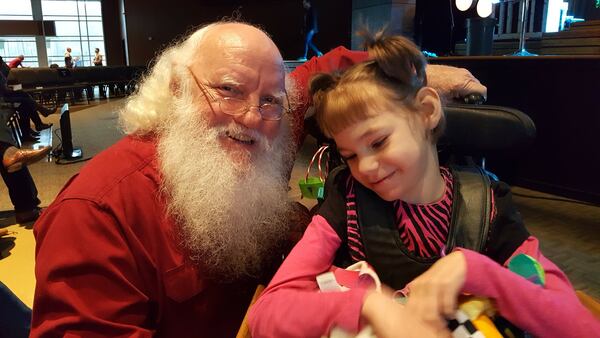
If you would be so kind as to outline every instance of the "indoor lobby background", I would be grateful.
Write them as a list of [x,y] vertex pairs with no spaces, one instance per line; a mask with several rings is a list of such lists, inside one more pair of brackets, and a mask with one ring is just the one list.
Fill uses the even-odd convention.
[[[487,104],[519,109],[531,117],[537,128],[536,138],[529,146],[509,154],[497,154],[487,159],[487,167],[514,186],[515,199],[530,231],[541,239],[543,251],[566,272],[576,288],[598,298],[600,293],[600,160],[597,131],[600,127],[600,107],[598,103],[600,68],[600,8],[593,0],[571,0],[565,14],[586,20],[554,32],[544,32],[549,1],[533,0],[527,16],[531,19],[525,35],[527,50],[540,55],[529,57],[504,56],[518,49],[518,3],[494,7],[498,19],[514,16],[503,32],[494,31],[491,55],[463,56],[468,50],[466,19],[477,17],[476,9],[460,12],[452,1],[432,0],[330,1],[315,1],[319,11],[319,31],[313,41],[325,52],[340,45],[356,49],[360,48],[360,41],[353,33],[365,22],[371,29],[387,25],[391,31],[414,38],[426,50],[439,56],[429,58],[430,63],[454,65],[467,68],[489,88]],[[185,0],[172,1],[152,0],[1,0],[0,5],[0,54],[6,62],[21,54],[25,56],[24,67],[47,67],[52,64],[64,65],[63,54],[68,46],[73,49],[72,55],[79,58],[78,68],[91,66],[95,48],[99,48],[104,57],[104,66],[148,66],[157,53],[175,39],[198,26],[225,17],[236,17],[261,26],[271,35],[290,67],[295,67],[304,47],[303,36],[304,15],[301,0],[209,0],[205,1]],[[33,274],[34,244],[31,225],[16,225],[6,187],[0,187],[0,227],[8,227],[14,234],[0,241],[0,279],[30,307],[35,283]],[[122,135],[118,129],[115,112],[122,106],[125,98],[114,95],[104,99],[96,95],[93,99],[71,102],[73,142],[82,147],[86,158],[93,156],[118,140]],[[85,162],[64,166],[42,161],[30,167],[44,207],[50,204],[62,186]],[[297,160],[292,179],[290,196],[310,206],[312,201],[301,200],[296,182],[303,176],[310,158],[316,149],[315,139],[308,138]],[[55,146],[58,141],[50,131],[46,141]],[[58,128],[59,116],[53,115],[47,119]],[[53,26],[44,25],[42,21],[55,21]]]

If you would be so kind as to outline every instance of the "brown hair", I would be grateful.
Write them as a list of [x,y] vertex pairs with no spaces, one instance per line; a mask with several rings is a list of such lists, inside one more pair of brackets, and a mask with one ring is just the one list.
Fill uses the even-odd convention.
[[[366,31],[362,34],[365,38],[365,44],[369,53],[370,60],[358,64],[350,68],[343,75],[319,74],[315,75],[310,81],[309,90],[312,96],[318,123],[325,134],[329,137],[349,126],[372,116],[378,111],[389,109],[402,105],[414,111],[414,98],[418,91],[427,84],[425,58],[418,48],[409,40],[400,36],[386,36],[384,31],[380,31],[373,36]],[[439,124],[432,132],[433,143],[437,140],[442,131],[444,123],[443,118]]]

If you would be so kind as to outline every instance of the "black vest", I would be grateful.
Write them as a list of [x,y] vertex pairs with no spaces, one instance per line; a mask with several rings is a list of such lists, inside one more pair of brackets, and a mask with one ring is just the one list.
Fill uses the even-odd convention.
[[[372,265],[383,283],[395,289],[402,289],[409,282],[427,270],[440,256],[423,258],[411,253],[405,246],[400,237],[395,220],[395,211],[392,203],[381,199],[376,193],[356,182],[354,186],[356,197],[357,218],[366,260]],[[448,253],[457,247],[467,248],[478,252],[484,252],[492,237],[493,227],[490,223],[491,203],[490,181],[488,175],[479,167],[471,166],[467,167],[452,167],[451,171],[454,180],[453,189],[453,200],[448,238],[445,246]],[[351,263],[346,238],[342,238],[344,243],[339,249],[334,263],[338,266],[345,267]],[[508,246],[503,245],[511,253],[521,244],[528,234],[517,236],[512,239]],[[506,254],[492,255],[491,258],[502,264],[506,258]],[[329,176],[338,174],[343,170],[333,170]]]

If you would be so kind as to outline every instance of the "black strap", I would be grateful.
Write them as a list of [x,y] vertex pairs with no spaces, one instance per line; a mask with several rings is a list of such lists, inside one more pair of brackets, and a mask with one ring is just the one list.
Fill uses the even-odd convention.
[[[484,251],[491,232],[490,218],[491,214],[491,187],[490,180],[484,170],[476,166],[452,166],[451,171],[454,179],[453,190],[453,199],[448,239],[445,246],[448,253],[456,247],[461,247],[480,252]],[[383,249],[386,261],[392,258],[386,256],[402,253],[420,264],[429,265],[437,258],[427,259],[413,255],[405,250],[398,235],[394,217],[395,213],[392,203],[384,201],[372,191],[355,182],[356,204],[358,220],[365,252],[369,261],[375,260]],[[344,165],[335,168],[330,174],[325,185],[325,195],[342,195],[345,185],[338,176],[347,169]],[[345,216],[332,225],[345,244],[347,240]],[[344,244],[341,252],[347,256],[347,248]],[[335,210],[340,213],[340,207],[345,209],[345,205],[340,204]],[[318,211],[327,217],[327,210]],[[380,252],[374,255],[373,250]]]
[[[446,249],[448,253],[456,247],[461,247],[483,253],[490,232],[491,196],[490,179],[483,169],[477,166],[452,166],[451,171],[454,178],[453,190],[453,198],[450,227]],[[369,189],[360,189],[360,185],[355,185],[355,191],[357,195],[357,209],[361,211],[359,219],[360,228],[375,227],[390,229],[396,229],[392,203],[385,202]]]
[[458,246],[478,252],[482,252],[484,248],[490,232],[491,198],[490,180],[486,173],[478,166],[451,167],[454,180],[454,189],[450,228],[447,246],[447,253]]

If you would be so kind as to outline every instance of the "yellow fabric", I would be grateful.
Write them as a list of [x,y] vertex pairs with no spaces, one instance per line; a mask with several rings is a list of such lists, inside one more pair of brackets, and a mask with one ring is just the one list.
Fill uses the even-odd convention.
[[255,303],[261,294],[265,287],[264,285],[258,285],[256,289],[252,299],[247,310],[236,337],[237,338],[251,338],[251,334],[248,325],[248,318],[247,320],[249,310],[251,306]]

